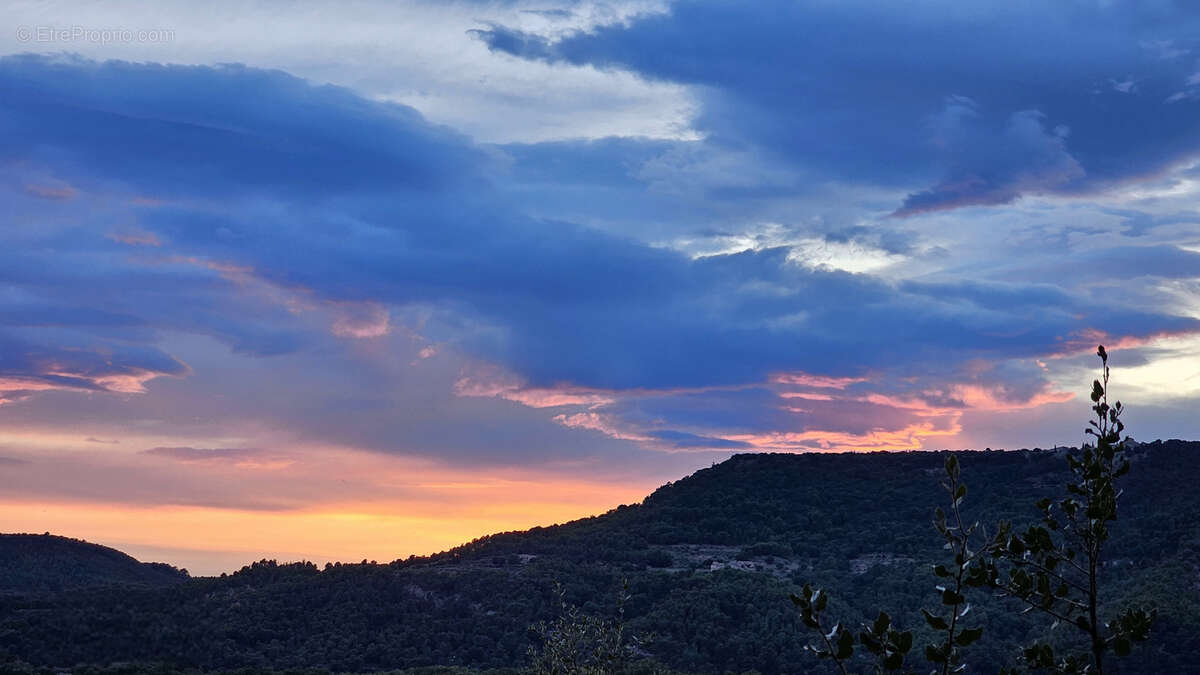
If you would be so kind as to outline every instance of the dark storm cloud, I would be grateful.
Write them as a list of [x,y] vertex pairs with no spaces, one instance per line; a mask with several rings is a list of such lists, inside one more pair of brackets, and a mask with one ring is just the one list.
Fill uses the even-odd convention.
[[704,105],[696,125],[714,141],[755,146],[763,153],[854,180],[908,188],[920,184],[897,209],[898,216],[970,205],[1001,205],[1027,193],[1082,193],[1160,171],[1200,150],[1195,57],[1200,11],[1180,3],[911,3],[900,6],[876,3],[776,2],[746,4],[684,1],[672,4],[669,12],[578,33],[555,42],[499,25],[474,33],[493,49],[523,57],[630,70],[647,78],[694,85]]
[[[775,373],[797,371],[846,377],[877,371],[961,374],[965,362],[1033,357],[1059,349],[1062,341],[1102,323],[1107,330],[1140,336],[1197,330],[1200,321],[1147,307],[1100,307],[1072,290],[1032,283],[987,286],[968,280],[902,283],[810,265],[785,246],[698,258],[589,226],[536,216],[505,183],[504,158],[424,119],[409,107],[365,100],[344,89],[313,86],[281,72],[235,67],[180,67],[23,56],[0,60],[0,124],[11,131],[0,144],[0,162],[37,169],[79,190],[66,201],[14,193],[10,198],[28,228],[6,228],[1,278],[17,298],[0,363],[0,375],[48,387],[102,389],[188,370],[162,347],[167,332],[209,335],[248,357],[301,354],[319,360],[343,358],[328,326],[306,323],[305,305],[336,313],[347,302],[396,308],[431,307],[444,319],[423,328],[428,338],[508,368],[531,386],[574,385],[616,391],[761,384]],[[566,59],[617,49],[609,59],[679,75],[693,71],[683,39],[702,18],[712,40],[720,18],[748,47],[718,68],[708,85],[734,86],[747,62],[762,64],[767,54],[735,10],[683,5],[672,15],[572,39],[553,48]],[[1030,163],[1058,171],[1065,149],[1051,112],[1033,114],[1018,106],[987,153],[1016,153],[1000,163],[991,189],[1005,189]],[[280,412],[300,416],[323,436],[379,448],[392,428],[347,421],[386,412],[387,398],[321,399],[328,389],[316,385],[306,409]],[[445,430],[411,419],[426,453],[523,453],[528,438],[498,420],[486,428]],[[789,413],[770,391],[760,393],[761,414],[743,404],[729,428],[807,430],[816,416],[838,417],[832,406],[818,402]],[[649,434],[663,445],[731,448],[712,433],[672,427],[671,418],[694,420],[699,408],[658,402],[667,425]],[[526,148],[526,159],[544,151],[567,164],[562,172],[546,168],[541,180],[552,183],[558,175],[630,187],[604,162],[575,165],[560,149]],[[1190,254],[1156,249],[1145,262],[1170,275],[1193,269]],[[640,36],[651,24],[665,41],[659,63],[647,61]],[[859,401],[863,412],[901,424],[904,416],[880,404]],[[859,150],[843,148],[848,173],[867,170]],[[721,96],[728,105],[759,105],[747,90]],[[773,21],[759,20],[763,41],[783,39]],[[811,25],[800,35],[817,46],[835,46]],[[894,120],[860,131],[881,136],[899,132]],[[747,141],[768,142],[749,120],[739,131]],[[902,233],[879,245],[901,252],[912,244]],[[111,233],[128,219],[136,222],[137,238]],[[896,108],[916,120],[921,95]],[[874,234],[844,229],[830,237],[856,240]],[[787,141],[779,149],[800,157],[805,143]],[[818,93],[840,93],[829,81],[812,83]],[[859,63],[849,54],[835,51],[832,63]],[[1031,396],[1040,389],[1036,373],[1023,390]],[[800,101],[785,97],[772,103],[782,110]],[[1025,145],[1002,142],[1007,128]],[[796,120],[766,119],[766,130]],[[847,419],[839,427],[863,432]],[[886,147],[875,163],[887,165]]]

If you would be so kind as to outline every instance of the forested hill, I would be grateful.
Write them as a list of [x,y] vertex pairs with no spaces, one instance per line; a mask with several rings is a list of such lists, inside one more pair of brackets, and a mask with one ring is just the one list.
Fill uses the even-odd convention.
[[104,586],[127,585],[158,587],[182,582],[188,578],[187,572],[161,563],[142,563],[118,550],[80,540],[46,534],[0,534],[0,592],[62,591]]
[[[739,553],[834,564],[876,553],[936,555],[942,544],[929,525],[933,507],[940,505],[943,453],[921,452],[878,453],[743,454],[658,489],[639,506],[621,507],[603,515],[555,527],[492,535],[432,558],[437,562],[499,554],[545,554],[578,562],[637,560],[641,550],[648,565],[667,562],[664,550],[672,554],[672,563],[684,563],[678,551],[701,545],[737,548]],[[1128,555],[1150,556],[1177,549],[1182,539],[1196,534],[1193,519],[1179,504],[1200,505],[1200,447],[1198,442],[1162,441],[1142,445],[1130,453],[1134,466],[1122,503],[1122,523],[1116,534],[1146,533],[1120,547]],[[969,516],[985,523],[1006,519],[1019,523],[1032,519],[1036,500],[1061,493],[1066,476],[1065,450],[960,452],[965,481],[970,485]]]
[[[660,662],[687,672],[824,672],[808,653],[788,592],[809,580],[833,593],[830,609],[853,626],[884,608],[922,640],[921,605],[935,606],[929,563],[943,560],[941,541],[931,525],[931,513],[945,498],[938,485],[944,456],[939,453],[741,455],[656,490],[643,503],[559,526],[493,535],[440,554],[382,564],[334,565],[257,563],[227,577],[195,579],[168,587],[47,593],[0,597],[0,657],[45,666],[87,663],[150,662],[209,668],[304,666],[358,672],[440,664],[490,669],[526,664],[532,622],[554,616],[553,582],[564,584],[568,600],[595,614],[611,613],[621,579],[628,579],[631,597],[624,609],[632,632],[654,635],[646,652]],[[1186,672],[1200,656],[1200,468],[1200,443],[1169,441],[1140,445],[1133,452],[1104,580],[1113,600],[1133,599],[1160,607],[1154,637],[1121,672]],[[987,523],[1007,518],[1019,526],[1037,519],[1036,500],[1061,494],[1066,464],[1062,451],[960,452],[964,480],[969,486],[965,517]],[[988,629],[972,650],[972,672],[993,672],[1010,661],[1018,645],[1045,634],[1049,627],[1035,616],[1019,617],[999,600],[978,596],[973,613]]]

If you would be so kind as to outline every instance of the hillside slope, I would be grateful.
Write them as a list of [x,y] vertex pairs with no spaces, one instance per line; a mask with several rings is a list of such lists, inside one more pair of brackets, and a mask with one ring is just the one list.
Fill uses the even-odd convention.
[[186,572],[161,563],[143,563],[117,550],[80,540],[46,534],[0,534],[0,592],[32,592],[59,591],[117,585],[133,585],[151,587],[159,587],[178,583],[189,578]]
[[[943,457],[939,452],[860,454],[742,455],[662,487],[639,504],[563,525],[494,535],[437,555],[380,565],[281,565],[264,560],[225,578],[198,579],[161,589],[72,592],[0,600],[0,648],[12,658],[45,665],[145,660],[208,668],[308,666],[356,672],[438,664],[483,667],[517,666],[525,663],[530,623],[553,615],[553,582],[565,584],[568,600],[597,613],[611,612],[616,591],[627,578],[632,596],[624,609],[634,631],[655,636],[648,649],[657,660],[689,672],[820,673],[820,665],[802,650],[805,638],[786,594],[798,584],[811,580],[833,593],[831,609],[853,624],[884,608],[921,638],[920,606],[934,603],[929,565],[944,555],[929,519],[942,497],[937,485]],[[1200,510],[1200,443],[1169,441],[1143,445],[1133,452],[1134,468],[1125,484],[1122,515],[1113,532],[1110,588],[1114,598],[1135,597],[1162,609],[1154,640],[1123,672],[1185,672],[1200,654],[1200,525],[1194,515]],[[1035,500],[1056,493],[1065,473],[1061,451],[961,453],[963,472],[971,491],[965,507],[972,519],[1033,521]],[[989,631],[974,650],[973,672],[991,672],[1008,661],[1019,643],[1048,630],[1033,617],[1019,618],[992,599],[979,597],[974,611]]]

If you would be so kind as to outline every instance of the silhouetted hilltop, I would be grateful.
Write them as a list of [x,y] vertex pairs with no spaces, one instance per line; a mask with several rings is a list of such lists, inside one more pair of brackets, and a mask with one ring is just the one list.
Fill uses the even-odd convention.
[[[943,543],[925,528],[938,501],[944,452],[913,451],[864,453],[742,454],[657,489],[639,505],[621,507],[602,515],[552,527],[492,535],[432,557],[433,561],[511,554],[547,554],[580,561],[597,559],[628,560],[637,550],[672,551],[684,546],[716,545],[796,559],[849,558],[886,549],[895,553],[936,555]],[[1164,509],[1171,512],[1180,501],[1200,504],[1200,492],[1192,487],[1200,476],[1200,443],[1173,440],[1141,444],[1129,453],[1135,469],[1123,486],[1128,493],[1122,502],[1122,531],[1134,532],[1143,527],[1154,533],[1135,547],[1155,552],[1177,546],[1186,529],[1151,524]],[[1059,493],[1066,476],[1065,449],[960,452],[966,482],[970,484],[971,517],[986,523],[1005,519],[1020,523],[1032,518],[1034,501]]]
[[134,585],[150,587],[159,587],[178,583],[188,578],[187,572],[162,563],[142,563],[120,551],[81,540],[46,534],[0,534],[0,592],[34,592],[59,591],[116,585]]
[[[631,631],[655,635],[647,654],[673,668],[690,672],[820,673],[823,666],[803,650],[806,638],[787,593],[808,580],[832,593],[831,609],[853,626],[887,607],[898,625],[914,630],[919,645],[926,635],[919,607],[933,603],[930,565],[945,555],[930,516],[944,498],[939,488],[943,452],[741,455],[660,488],[640,503],[567,524],[488,536],[442,553],[381,564],[254,563],[225,578],[200,578],[167,587],[0,597],[0,655],[40,665],[155,661],[189,668],[310,667],[356,672],[442,665],[499,668],[525,665],[531,624],[554,615],[553,583],[563,583],[568,600],[593,613],[611,613],[617,588],[627,578],[631,597],[624,609]],[[1167,441],[1140,445],[1130,453],[1134,468],[1124,482],[1121,517],[1113,526],[1107,581],[1112,601],[1134,600],[1161,608],[1153,637],[1138,658],[1121,664],[1123,673],[1189,672],[1200,650],[1200,442]],[[964,480],[970,485],[966,517],[988,523],[1007,518],[1019,527],[1037,519],[1034,501],[1060,493],[1065,471],[1064,451],[960,452]],[[1047,633],[1050,626],[1019,618],[987,597],[978,597],[971,613],[989,629],[972,650],[972,672],[988,673],[1010,662],[1017,646]]]

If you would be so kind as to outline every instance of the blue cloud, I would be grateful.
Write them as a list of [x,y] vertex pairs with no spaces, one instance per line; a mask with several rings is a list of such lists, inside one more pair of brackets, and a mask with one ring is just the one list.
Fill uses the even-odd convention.
[[652,438],[661,446],[678,450],[699,448],[704,449],[720,450],[753,449],[752,445],[746,442],[734,441],[722,438],[709,437],[676,430],[651,431],[648,435]]
[[[411,108],[373,104],[340,87],[313,85],[285,73],[230,65],[210,67],[107,62],[98,63],[66,55],[52,58],[23,55],[5,57],[0,68],[0,82],[7,93],[0,151],[8,160],[53,161],[57,167],[105,165],[104,179],[135,182],[156,197],[245,194],[261,188],[286,193],[292,200],[336,190],[346,191],[387,189],[426,192],[480,180],[481,153],[452,130],[428,123]],[[291,104],[287,111],[274,106],[283,99]]]
[[[419,328],[426,338],[512,370],[531,386],[572,385],[617,391],[762,385],[773,373],[796,371],[843,376],[873,374],[875,390],[908,386],[920,396],[935,377],[963,379],[967,362],[1029,358],[1056,351],[1064,341],[1092,327],[1136,336],[1200,330],[1197,319],[1131,304],[1108,306],[1068,284],[951,279],[899,282],[804,264],[787,245],[697,258],[597,227],[545,216],[523,201],[523,188],[535,180],[586,193],[597,184],[635,193],[640,180],[613,168],[611,157],[670,151],[671,147],[615,141],[591,145],[577,157],[578,144],[490,149],[427,122],[411,108],[362,99],[343,89],[313,86],[281,72],[234,67],[176,67],[26,56],[0,60],[0,120],[6,126],[0,164],[53,177],[77,190],[69,200],[50,200],[25,192],[5,195],[14,207],[0,255],[0,280],[26,299],[0,311],[18,319],[4,327],[3,373],[55,386],[100,388],[109,376],[179,375],[188,369],[165,350],[169,334],[209,335],[241,355],[346,359],[328,325],[310,321],[306,303],[334,313],[345,304],[373,303],[400,311],[425,310],[434,317]],[[864,434],[876,423],[903,424],[909,414],[860,400],[857,423],[820,401],[804,405],[809,412],[785,411],[775,391],[753,388],[730,394],[664,396],[612,411],[667,445],[714,447],[722,429],[807,431],[835,419],[839,430]],[[550,417],[530,410],[518,421],[513,405],[474,427],[455,426],[453,414],[406,421],[408,438],[425,453],[451,455],[467,451],[545,457],[569,434],[528,447],[527,427]],[[315,436],[381,449],[394,448],[395,425],[372,421],[395,407],[392,398],[342,392],[284,412]],[[1044,117],[1017,108],[986,155],[1015,153],[997,166],[991,189],[1005,190],[1039,152],[1052,173],[1069,147]],[[1133,265],[1143,276],[1191,274],[1194,255],[1164,247],[1144,251]],[[888,251],[909,251],[914,243],[902,229],[883,234],[848,227],[829,231],[830,242],[871,239]],[[1013,371],[1002,374],[1011,396],[1032,396],[1045,384],[1037,372]],[[601,37],[628,39],[645,28],[641,23],[570,39],[554,49],[580,49]],[[718,11],[686,5],[672,17],[651,20],[668,40],[679,39],[677,21]],[[70,382],[38,364],[42,354],[75,359]],[[964,142],[956,146],[964,172],[980,161]],[[355,381],[386,390],[382,376],[355,371]],[[954,129],[970,139],[991,133],[965,123]],[[141,238],[109,236],[132,222]],[[748,55],[729,63],[728,85]],[[461,414],[479,403],[442,403]],[[746,142],[770,139],[739,126]],[[685,58],[666,45],[662,59]],[[341,415],[342,424],[327,426],[328,415]],[[779,150],[801,156],[801,144]],[[506,157],[519,165],[506,175]],[[893,383],[921,376],[914,386]]]
[[780,156],[825,174],[913,191],[896,212],[901,215],[968,205],[1002,204],[1028,192],[1083,193],[1152,173],[1192,155],[1200,146],[1200,129],[1192,90],[1193,60],[1183,57],[1196,47],[1200,14],[1176,4],[1130,2],[1044,5],[916,3],[899,7],[876,3],[781,2],[738,4],[683,0],[672,4],[671,11],[552,40],[497,25],[475,33],[494,50],[529,58],[628,70],[648,78],[693,85],[704,106],[695,124],[713,143],[748,145],[767,156]]

